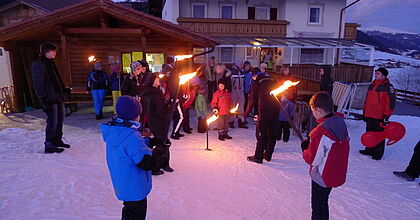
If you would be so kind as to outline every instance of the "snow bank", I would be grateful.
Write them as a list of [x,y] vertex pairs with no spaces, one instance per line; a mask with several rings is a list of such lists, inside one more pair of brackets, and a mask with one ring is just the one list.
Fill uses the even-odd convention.
[[[260,165],[246,161],[246,156],[253,154],[255,148],[254,125],[249,129],[233,129],[229,132],[233,140],[221,142],[216,139],[216,131],[210,131],[210,144],[213,151],[205,151],[205,134],[192,133],[178,141],[173,141],[171,160],[175,173],[166,173],[153,179],[153,189],[149,197],[148,219],[222,219],[226,220],[241,219],[310,219],[310,179],[308,175],[308,165],[302,160],[299,140],[293,136],[288,144],[278,141],[272,162]],[[21,128],[7,128],[0,132],[0,219],[119,219],[122,205],[115,197],[113,191],[105,161],[105,147],[96,124],[92,120],[65,125],[64,132],[67,141],[73,146],[61,154],[46,155],[42,153],[44,130],[29,130]],[[407,182],[394,176],[391,171],[405,169],[411,156],[415,143],[419,140],[420,117],[394,116],[390,119],[403,123],[407,129],[407,135],[398,143],[387,148],[383,160],[375,161],[357,153],[362,147],[359,139],[365,128],[362,121],[347,120],[351,139],[351,149],[347,184],[332,191],[330,198],[330,219],[414,219],[420,216],[420,198],[418,182]],[[191,123],[196,126],[196,120]]]

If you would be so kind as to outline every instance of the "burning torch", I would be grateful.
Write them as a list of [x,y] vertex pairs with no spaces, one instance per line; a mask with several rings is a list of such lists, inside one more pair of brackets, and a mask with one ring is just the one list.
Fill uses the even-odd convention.
[[[209,149],[209,144],[208,133],[210,128],[210,124],[217,120],[220,117],[216,114],[212,115],[210,118],[209,117],[206,121],[208,128],[207,126],[206,137],[206,150],[210,151],[213,149]],[[235,113],[236,113],[239,107],[239,103],[237,103],[235,107],[230,110],[230,113],[234,114]]]
[[294,82],[287,80],[280,86],[276,89],[270,92],[270,95],[273,95],[278,103],[282,111],[284,111],[285,114],[288,121],[288,122],[301,141],[304,141],[304,139],[301,133],[296,127],[293,123],[293,122],[289,115],[285,109],[281,102],[277,97],[278,94],[286,90],[290,87],[292,86],[296,86],[300,81]]

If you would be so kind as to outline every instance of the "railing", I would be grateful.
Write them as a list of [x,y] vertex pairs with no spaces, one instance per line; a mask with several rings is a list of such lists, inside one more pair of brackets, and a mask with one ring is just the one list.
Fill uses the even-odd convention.
[[395,89],[396,91],[397,100],[399,100],[412,103],[416,105],[420,105],[420,93],[408,91],[403,90]]
[[286,37],[287,26],[290,22],[283,20],[259,20],[237,19],[227,19],[205,18],[188,18],[182,17],[177,19],[179,25],[183,27],[191,30],[195,32],[204,34],[212,36],[224,36],[253,37],[257,36],[262,37]]
[[6,87],[0,88],[0,113],[7,113],[14,112],[15,110],[15,105],[14,107],[15,102],[14,91],[14,87],[12,86],[8,86]]

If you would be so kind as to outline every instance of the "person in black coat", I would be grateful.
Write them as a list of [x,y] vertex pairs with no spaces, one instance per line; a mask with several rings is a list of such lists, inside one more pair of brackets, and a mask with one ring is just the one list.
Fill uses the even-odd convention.
[[334,82],[331,76],[331,67],[327,66],[320,68],[321,82],[320,87],[320,91],[324,91],[330,93],[328,94],[332,95],[333,88],[333,84]]
[[168,172],[173,172],[174,170],[169,166],[170,154],[169,150],[170,144],[168,144],[166,123],[168,119],[169,113],[169,104],[161,90],[160,85],[160,79],[155,74],[151,74],[144,82],[145,88],[143,94],[144,103],[147,110],[148,121],[150,130],[154,137],[151,142],[151,145],[155,147],[153,150],[153,154],[156,159],[156,165],[152,172],[153,175],[159,175],[164,173],[159,169],[162,169]]
[[408,181],[413,181],[420,176],[420,141],[418,141],[414,149],[413,155],[412,156],[409,162],[409,165],[406,167],[405,171],[394,171],[393,174]]
[[141,61],[134,61],[130,64],[130,68],[131,72],[129,76],[125,78],[122,84],[121,91],[122,95],[127,95],[140,99],[141,94],[143,90],[143,84],[142,80],[143,76],[146,72],[147,68],[147,64],[145,62]]
[[55,45],[51,43],[43,43],[40,48],[40,58],[32,64],[32,71],[33,85],[35,92],[42,102],[44,112],[46,113],[47,117],[45,144],[45,153],[63,152],[64,148],[68,148],[71,146],[62,142],[63,133],[62,129],[65,112],[64,102],[65,88],[57,68],[53,59],[55,58],[57,49]]
[[246,111],[243,115],[248,116],[256,102],[258,105],[258,112],[256,132],[257,144],[254,156],[249,156],[246,158],[250,161],[258,163],[262,163],[264,159],[270,163],[276,142],[276,130],[279,113],[280,110],[277,102],[270,92],[275,89],[276,85],[275,80],[266,73],[261,72],[252,76],[253,80],[254,80],[251,85],[251,90],[248,103],[249,103]]
[[88,74],[87,91],[91,91],[93,100],[94,102],[94,108],[97,121],[98,120],[103,118],[103,112],[102,112],[104,104],[105,97],[107,92],[109,88],[108,83],[108,75],[104,72],[102,70],[102,64],[98,62],[94,62],[94,70]]

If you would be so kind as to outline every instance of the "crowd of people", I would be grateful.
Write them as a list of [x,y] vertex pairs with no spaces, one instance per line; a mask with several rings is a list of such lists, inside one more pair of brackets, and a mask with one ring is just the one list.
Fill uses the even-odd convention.
[[[130,65],[130,74],[125,78],[117,66],[113,66],[110,76],[103,72],[101,63],[95,63],[93,71],[88,74],[88,88],[92,93],[96,118],[101,120],[104,97],[108,90],[112,90],[115,116],[108,122],[100,125],[106,147],[107,162],[117,198],[123,202],[122,219],[145,219],[147,208],[147,198],[152,186],[152,176],[175,171],[170,165],[170,138],[177,140],[184,136],[180,130],[188,134],[192,133],[189,118],[189,111],[194,106],[198,120],[197,131],[202,133],[208,130],[206,119],[211,113],[207,111],[210,105],[213,114],[218,116],[217,127],[219,141],[233,139],[228,133],[228,128],[248,129],[247,119],[252,113],[256,121],[256,146],[255,153],[247,158],[250,162],[261,163],[271,161],[277,139],[289,142],[291,125],[287,121],[295,116],[294,107],[297,95],[296,89],[291,88],[277,100],[270,92],[290,77],[288,67],[282,68],[282,76],[275,80],[267,71],[267,63],[261,63],[259,67],[252,68],[250,62],[239,59],[229,68],[222,64],[215,64],[215,57],[211,57],[201,73],[184,85],[179,86],[179,74],[176,70],[175,60],[169,56],[160,73],[152,73],[145,60],[133,61]],[[328,219],[328,198],[332,188],[340,186],[345,183],[349,152],[349,135],[342,115],[334,112],[334,105],[331,97],[333,80],[330,67],[322,67],[320,72],[321,76],[321,90],[312,97],[309,103],[312,113],[318,124],[301,144],[303,158],[310,166],[310,175],[312,179],[312,219]],[[49,43],[43,43],[40,49],[40,58],[32,66],[33,86],[42,103],[47,119],[45,145],[45,153],[60,153],[71,146],[62,142],[64,113],[64,95],[66,90],[53,60],[56,54],[56,45]],[[380,131],[391,115],[395,106],[395,97],[392,86],[387,78],[388,74],[387,69],[379,68],[375,73],[375,79],[370,86],[367,94],[363,117],[367,124],[366,131]],[[393,173],[409,181],[419,177],[419,145],[418,143],[407,170]],[[368,155],[377,160],[382,158],[384,151],[384,141],[377,146],[359,151],[364,155]],[[231,114],[230,109],[237,105],[239,109]],[[169,134],[171,121],[173,126]]]

